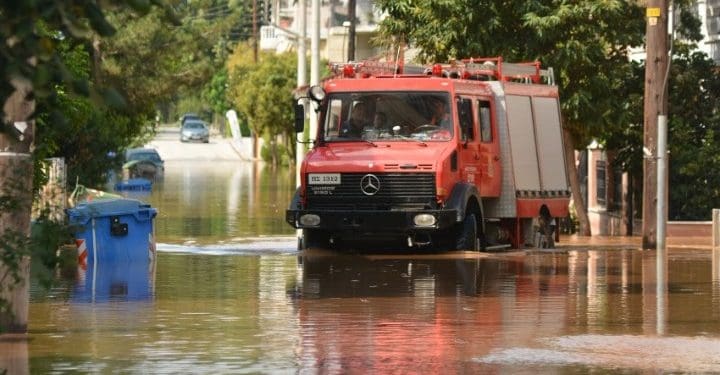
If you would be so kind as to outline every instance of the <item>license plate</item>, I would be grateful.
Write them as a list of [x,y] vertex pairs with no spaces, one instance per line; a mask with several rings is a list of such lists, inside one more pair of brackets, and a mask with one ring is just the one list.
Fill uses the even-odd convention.
[[341,184],[341,175],[338,173],[311,173],[308,177],[308,183],[311,185],[337,185]]

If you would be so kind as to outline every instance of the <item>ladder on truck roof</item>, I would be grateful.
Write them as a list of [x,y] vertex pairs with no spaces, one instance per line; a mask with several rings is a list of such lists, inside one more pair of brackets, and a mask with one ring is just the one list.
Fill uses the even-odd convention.
[[424,66],[418,65],[406,65],[393,62],[367,61],[329,64],[331,71],[337,76],[350,78],[428,76],[433,76],[471,80],[517,82],[555,85],[553,68],[542,69],[539,61],[516,63],[504,62],[502,57],[493,57],[487,58],[475,57],[442,64],[438,63]]
[[555,85],[553,68],[542,69],[539,61],[516,63],[508,63],[503,61],[502,57],[495,57],[493,58],[471,58],[461,60],[464,71],[470,74],[489,74],[502,81],[528,81],[534,83],[545,83],[549,85]]

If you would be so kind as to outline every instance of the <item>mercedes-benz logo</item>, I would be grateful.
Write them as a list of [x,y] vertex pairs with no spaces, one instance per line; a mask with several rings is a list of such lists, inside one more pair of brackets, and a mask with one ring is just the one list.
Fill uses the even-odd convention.
[[360,182],[360,187],[362,192],[366,195],[371,196],[376,194],[380,189],[380,182],[378,177],[372,174],[368,174],[363,176]]

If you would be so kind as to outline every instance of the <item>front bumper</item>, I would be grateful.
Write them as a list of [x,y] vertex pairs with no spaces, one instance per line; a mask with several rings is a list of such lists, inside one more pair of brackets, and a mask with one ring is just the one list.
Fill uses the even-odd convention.
[[195,134],[187,135],[183,134],[182,136],[181,134],[181,141],[205,141],[209,139],[209,135],[205,135]]
[[[434,231],[452,227],[455,223],[458,213],[455,209],[407,211],[351,211],[329,210],[296,210],[288,209],[286,213],[286,222],[297,229],[319,229],[336,232],[377,233],[387,234],[391,233],[402,234],[420,231]],[[413,219],[417,214],[432,214],[436,219],[436,224],[432,226],[415,226]],[[319,224],[314,226],[305,226],[300,223],[300,218],[307,214],[314,214],[320,218]]]

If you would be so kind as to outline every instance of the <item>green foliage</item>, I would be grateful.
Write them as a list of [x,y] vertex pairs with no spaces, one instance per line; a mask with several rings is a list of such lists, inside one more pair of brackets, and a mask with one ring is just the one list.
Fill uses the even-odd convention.
[[381,23],[381,40],[394,41],[394,36],[401,35],[410,45],[420,48],[420,60],[446,61],[451,58],[460,58],[480,56],[502,56],[507,61],[541,61],[544,66],[553,67],[561,93],[564,122],[572,131],[578,145],[584,145],[590,138],[601,136],[607,124],[617,122],[618,108],[623,106],[624,98],[606,94],[619,89],[631,68],[627,56],[627,48],[642,45],[644,30],[643,9],[634,1],[627,0],[568,2],[560,0],[525,1],[485,0],[442,1],[438,0],[381,0],[377,3],[391,15]]
[[[91,98],[73,95],[74,91],[62,80],[52,81],[54,88],[49,95],[38,98],[37,156],[40,160],[47,157],[65,157],[68,168],[68,181],[74,182],[77,177],[86,186],[102,188],[110,168],[119,164],[119,158],[107,158],[108,153],[121,154],[125,148],[144,144],[153,133],[156,103],[173,101],[178,92],[186,91],[202,105],[199,87],[205,84],[222,62],[226,47],[218,47],[218,37],[228,32],[229,23],[226,19],[199,13],[201,4],[195,3],[190,6],[177,8],[184,16],[182,24],[170,24],[160,8],[147,9],[147,14],[141,17],[126,9],[115,9],[105,14],[108,24],[117,25],[117,31],[111,36],[78,44],[70,40],[58,39],[56,43],[58,51],[57,58],[72,75],[87,80],[83,85],[91,91],[101,85],[115,87],[120,96],[104,94],[123,106],[97,106]],[[211,109],[193,105],[186,111],[206,113],[206,117],[211,118]],[[42,182],[42,176],[38,174],[38,182]]]
[[704,54],[681,50],[679,55],[672,61],[670,85],[670,101],[668,121],[669,179],[669,220],[711,220],[711,208],[720,207],[720,160],[720,68]]
[[203,92],[202,97],[210,106],[215,113],[224,114],[224,112],[231,108],[231,105],[227,99],[227,95],[228,77],[227,68],[223,67],[214,74],[209,84],[205,88]]
[[[75,95],[61,82],[56,82],[53,95],[37,98],[36,147],[34,152],[36,161],[35,174],[35,187],[40,187],[44,179],[41,161],[51,157],[61,157],[65,159],[68,170],[68,181],[74,183],[77,179],[87,186],[102,188],[106,180],[106,173],[121,161],[106,157],[111,152],[117,153],[136,142],[141,143],[151,130],[146,126],[149,122],[148,112],[133,112],[130,108],[118,109],[95,105],[91,98]],[[69,42],[61,41],[59,45],[59,57],[67,68],[79,77],[90,77],[91,71],[90,54],[83,45],[71,46]]]
[[[274,143],[275,150],[271,147],[264,147],[261,149],[260,156],[263,161],[273,164],[277,166],[289,166],[291,162],[290,158],[291,154],[286,145]],[[269,138],[264,136],[266,145],[271,144]],[[294,162],[294,159],[291,161]]]
[[[720,170],[720,82],[720,69],[703,53],[692,52],[689,45],[676,46],[669,77],[668,145],[669,155],[669,199],[668,216],[670,220],[710,220],[711,208],[720,206],[720,175],[714,171]],[[614,127],[615,131],[606,138],[607,148],[619,150],[617,159],[631,175],[640,176],[643,170],[642,160],[643,134],[643,98],[642,93],[644,68],[638,64],[635,68],[634,78],[627,80],[626,87],[618,94],[626,98],[629,116],[627,122],[631,125],[624,128]]]
[[[27,81],[32,85],[34,97],[39,98],[51,95],[57,82],[61,82],[66,88],[99,99],[118,99],[116,92],[108,86],[100,85],[88,86],[87,77],[76,75],[66,66],[59,53],[59,46],[64,41],[75,43],[90,42],[93,38],[108,37],[116,31],[103,13],[114,8],[132,9],[136,12],[147,11],[149,3],[129,0],[110,3],[93,0],[75,0],[70,2],[55,0],[36,0],[34,1],[13,1],[0,4],[0,15],[3,25],[0,29],[0,40],[7,41],[0,44],[0,63],[2,75],[0,79],[0,102],[4,103],[12,92],[11,80]],[[4,124],[2,130],[7,133],[10,125]],[[169,14],[170,8],[164,7],[165,14]],[[159,0],[152,3],[159,4]]]
[[226,87],[222,82],[227,80],[224,66],[228,56],[238,42],[246,40],[252,36],[251,12],[252,0],[203,0],[179,3],[175,6],[182,19],[182,26],[169,28],[157,24],[152,28],[135,26],[136,30],[129,33],[128,46],[132,47],[118,57],[131,52],[137,35],[149,35],[140,40],[162,40],[162,43],[151,43],[148,54],[139,61],[155,61],[146,65],[146,69],[154,69],[158,66],[167,67],[151,80],[159,82],[153,85],[163,94],[153,103],[157,106],[162,121],[173,123],[183,114],[187,112],[197,113],[209,123],[217,115],[224,117],[224,113],[230,108],[225,98]]
[[33,222],[31,229],[31,239],[29,248],[32,260],[32,273],[35,279],[39,281],[44,287],[52,287],[54,272],[60,264],[61,260],[57,255],[57,251],[62,245],[71,244],[72,237],[68,226],[63,223],[59,223],[48,218],[47,213],[42,213],[38,219]]
[[[71,170],[75,168],[75,175],[87,174],[91,179],[101,175],[108,166],[106,159],[87,167],[83,162],[105,157],[105,151],[128,139],[123,131],[108,125],[116,125],[115,121],[124,122],[126,130],[138,124],[135,120],[146,112],[137,110],[147,103],[138,101],[128,102],[116,90],[102,79],[100,63],[101,39],[109,37],[116,31],[105,15],[111,10],[128,9],[142,13],[147,12],[152,4],[164,6],[159,0],[145,1],[123,0],[110,3],[93,0],[60,1],[56,0],[22,0],[0,2],[0,75],[0,103],[5,103],[14,90],[13,82],[25,83],[31,87],[36,120],[34,160],[56,155],[70,155],[78,158],[67,160]],[[12,288],[24,275],[20,275],[20,260],[29,253],[30,241],[25,234],[6,229],[0,235],[0,261],[7,273],[0,275],[0,289]],[[31,188],[25,185],[21,190],[12,190],[17,196],[2,195],[3,220],[13,221],[12,211],[22,218],[30,212],[30,200],[20,196]],[[0,129],[0,140],[12,147],[19,141],[10,125],[3,120]],[[9,310],[6,301],[0,299],[0,318],[5,317]],[[18,176],[29,173],[26,169],[21,172],[3,170],[3,175]],[[34,179],[37,185],[45,179],[39,173]],[[13,223],[1,223],[3,228],[14,228]],[[167,16],[171,8],[165,6],[164,10]],[[4,113],[3,119],[11,117]],[[92,56],[94,64],[89,63]]]
[[[278,135],[285,139],[294,139],[293,121],[293,91],[296,85],[296,55],[291,53],[280,55],[269,53],[261,53],[259,63],[253,63],[252,49],[244,45],[238,47],[228,62],[229,80],[229,94],[233,104],[247,121],[254,135],[266,135],[268,141],[265,146],[270,148],[271,161],[273,165],[280,165],[282,151],[278,146]],[[290,158],[294,159],[295,149],[295,143],[290,141],[290,147],[285,151]]]
[[[597,139],[609,149],[618,150],[617,159],[625,170],[636,176],[642,175],[644,66],[628,59],[629,47],[642,47],[645,30],[644,8],[640,2],[629,0],[570,2],[559,0],[512,1],[500,0],[377,0],[377,4],[390,15],[381,23],[379,43],[390,46],[403,42],[420,49],[419,59],[423,61],[476,56],[503,56],[506,61],[539,60],[546,66],[553,67],[561,94],[563,123],[573,133],[575,145],[582,147],[591,139]],[[669,148],[671,152],[670,185],[670,219],[708,219],[709,207],[719,207],[720,174],[716,174],[718,157],[718,95],[718,69],[705,55],[688,53],[692,45],[683,46],[676,43],[675,58],[671,66],[669,89]],[[685,40],[694,41],[701,39],[698,20],[690,8],[696,2],[686,0],[673,3],[679,15],[675,32]]]
[[[24,276],[20,266],[24,258],[29,255],[29,240],[23,232],[16,226],[11,226],[26,215],[23,215],[30,210],[26,183],[27,179],[20,177],[22,172],[27,173],[28,164],[26,160],[21,162],[12,162],[7,166],[8,170],[0,171],[3,179],[0,183],[2,187],[0,191],[0,217],[4,220],[8,220],[10,225],[2,223],[4,230],[0,232],[0,296],[5,295],[5,291],[12,290],[17,283],[23,280]],[[0,297],[0,333],[1,335],[8,318],[12,316],[12,307],[9,302]]]
[[[10,290],[18,283],[22,280],[19,266],[23,258],[30,254],[29,248],[30,242],[28,238],[21,234],[13,231],[5,231],[0,234],[0,265],[4,266],[0,268],[5,272],[0,272],[0,291]],[[10,313],[11,307],[6,299],[0,298],[0,317],[5,316]],[[0,335],[2,332],[3,327],[0,326]]]
[[209,122],[211,117],[212,111],[207,105],[207,103],[201,96],[199,92],[197,93],[183,95],[175,104],[174,109],[171,113],[170,122],[175,122],[179,123],[181,116],[186,113],[195,113],[202,119]]

